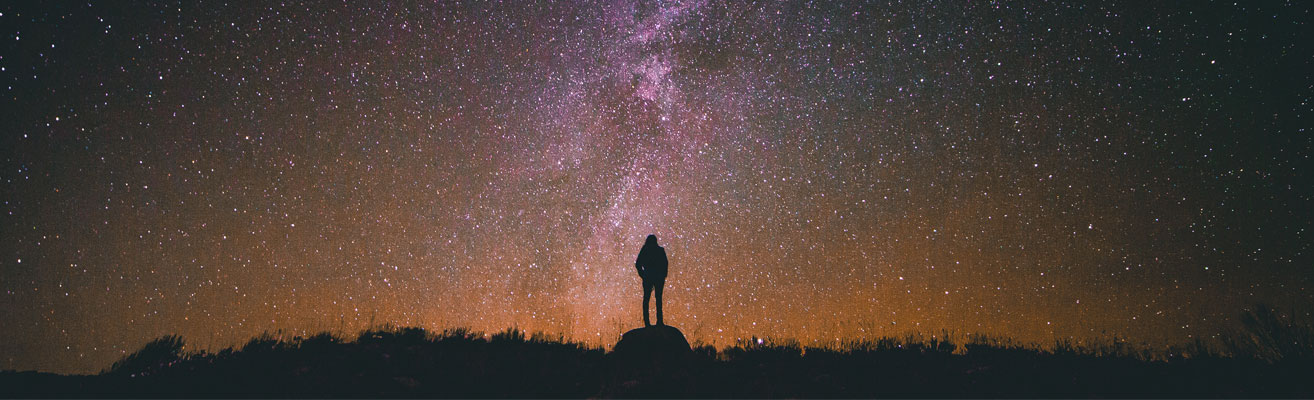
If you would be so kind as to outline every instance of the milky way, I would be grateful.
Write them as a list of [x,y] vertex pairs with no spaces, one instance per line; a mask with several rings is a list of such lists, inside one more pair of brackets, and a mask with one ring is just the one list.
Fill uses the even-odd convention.
[[849,3],[617,2],[555,4],[420,2],[58,4],[0,5],[0,77],[4,84],[0,146],[0,368],[94,373],[156,336],[180,333],[192,349],[223,348],[264,332],[296,335],[327,330],[346,334],[381,324],[497,331],[514,326],[605,346],[640,323],[641,285],[632,265],[645,235],[656,234],[671,258],[665,318],[695,340],[722,345],[750,336],[797,339],[809,344],[910,333],[990,334],[1036,343],[1122,339],[1153,348],[1226,334],[1240,311],[1263,301],[1310,318],[1311,290],[1311,92],[1310,8],[1302,2],[1150,4]]

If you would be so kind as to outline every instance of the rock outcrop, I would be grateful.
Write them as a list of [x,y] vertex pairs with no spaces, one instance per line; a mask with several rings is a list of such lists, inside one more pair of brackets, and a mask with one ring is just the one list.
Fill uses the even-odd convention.
[[688,397],[693,394],[688,391],[693,378],[691,371],[697,360],[684,334],[672,326],[656,325],[630,330],[624,334],[608,355],[609,381],[614,383],[605,386],[599,395],[603,397],[631,398],[636,397]]
[[612,350],[612,356],[624,360],[670,360],[684,358],[692,353],[689,343],[681,331],[676,328],[665,325],[655,325],[636,329],[626,332]]

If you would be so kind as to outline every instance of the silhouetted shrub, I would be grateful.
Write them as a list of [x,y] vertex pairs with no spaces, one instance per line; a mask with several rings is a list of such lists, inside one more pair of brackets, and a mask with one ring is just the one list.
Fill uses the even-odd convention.
[[768,360],[796,359],[802,357],[803,349],[797,340],[766,339],[754,336],[746,340],[738,341],[736,346],[725,349],[722,353],[728,361],[741,361],[756,362]]
[[711,345],[704,344],[695,346],[692,349],[693,354],[707,360],[716,360],[718,355],[718,351],[716,347]]
[[151,341],[146,344],[139,350],[114,363],[110,369],[110,373],[138,375],[149,373],[161,368],[169,366],[183,359],[184,340],[179,336],[175,335],[167,335]]
[[1287,359],[1307,359],[1314,358],[1314,328],[1306,323],[1300,323],[1295,320],[1294,316],[1266,304],[1259,304],[1244,311],[1240,317],[1242,329],[1233,335],[1224,339],[1224,343],[1233,355],[1249,356],[1271,362]]
[[490,341],[492,343],[519,342],[525,342],[525,336],[524,332],[517,328],[513,327],[498,333],[493,334]]
[[529,342],[542,344],[563,343],[569,342],[563,335],[559,335],[553,336],[543,332],[535,332],[529,337]]
[[266,332],[258,336],[252,338],[244,345],[242,347],[241,351],[244,353],[248,353],[271,352],[277,350],[281,347],[281,341],[270,333]]
[[439,341],[473,341],[482,340],[482,335],[477,332],[472,332],[467,328],[460,327],[456,328],[445,329],[436,339]]
[[429,342],[430,338],[427,332],[423,328],[413,327],[397,327],[384,325],[386,326],[361,332],[358,336],[357,342],[361,344],[380,344],[385,343],[394,346],[408,347],[415,346],[419,346]]
[[296,341],[296,347],[300,349],[325,349],[335,345],[339,344],[343,341],[328,332],[322,332],[306,338],[298,338]]

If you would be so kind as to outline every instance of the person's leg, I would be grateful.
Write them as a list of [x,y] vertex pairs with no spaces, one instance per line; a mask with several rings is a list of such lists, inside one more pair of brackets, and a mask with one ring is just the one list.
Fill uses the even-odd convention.
[[664,280],[655,283],[656,299],[656,311],[657,325],[664,325],[663,314],[663,305],[662,296],[664,284]]
[[644,282],[643,287],[644,287],[643,310],[643,318],[645,327],[650,326],[649,311],[649,300],[653,289],[653,285],[649,284],[648,282]]

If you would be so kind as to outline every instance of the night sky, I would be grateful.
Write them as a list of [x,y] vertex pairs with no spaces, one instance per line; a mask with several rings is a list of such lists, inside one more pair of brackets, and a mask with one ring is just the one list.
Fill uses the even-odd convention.
[[670,257],[665,319],[694,339],[725,346],[752,335],[815,343],[913,333],[991,334],[1039,344],[1067,338],[1083,343],[1116,337],[1155,348],[1228,333],[1243,309],[1264,301],[1308,318],[1314,303],[1314,164],[1314,39],[1309,2],[1085,2],[1037,4],[933,1],[812,3],[738,2],[459,3],[455,2],[166,2],[16,2],[0,9],[0,369],[95,373],[158,335],[181,334],[193,350],[227,347],[264,332],[345,332],[383,324],[498,331],[514,326],[605,346],[640,323],[641,284],[632,264],[646,234],[656,234]]

